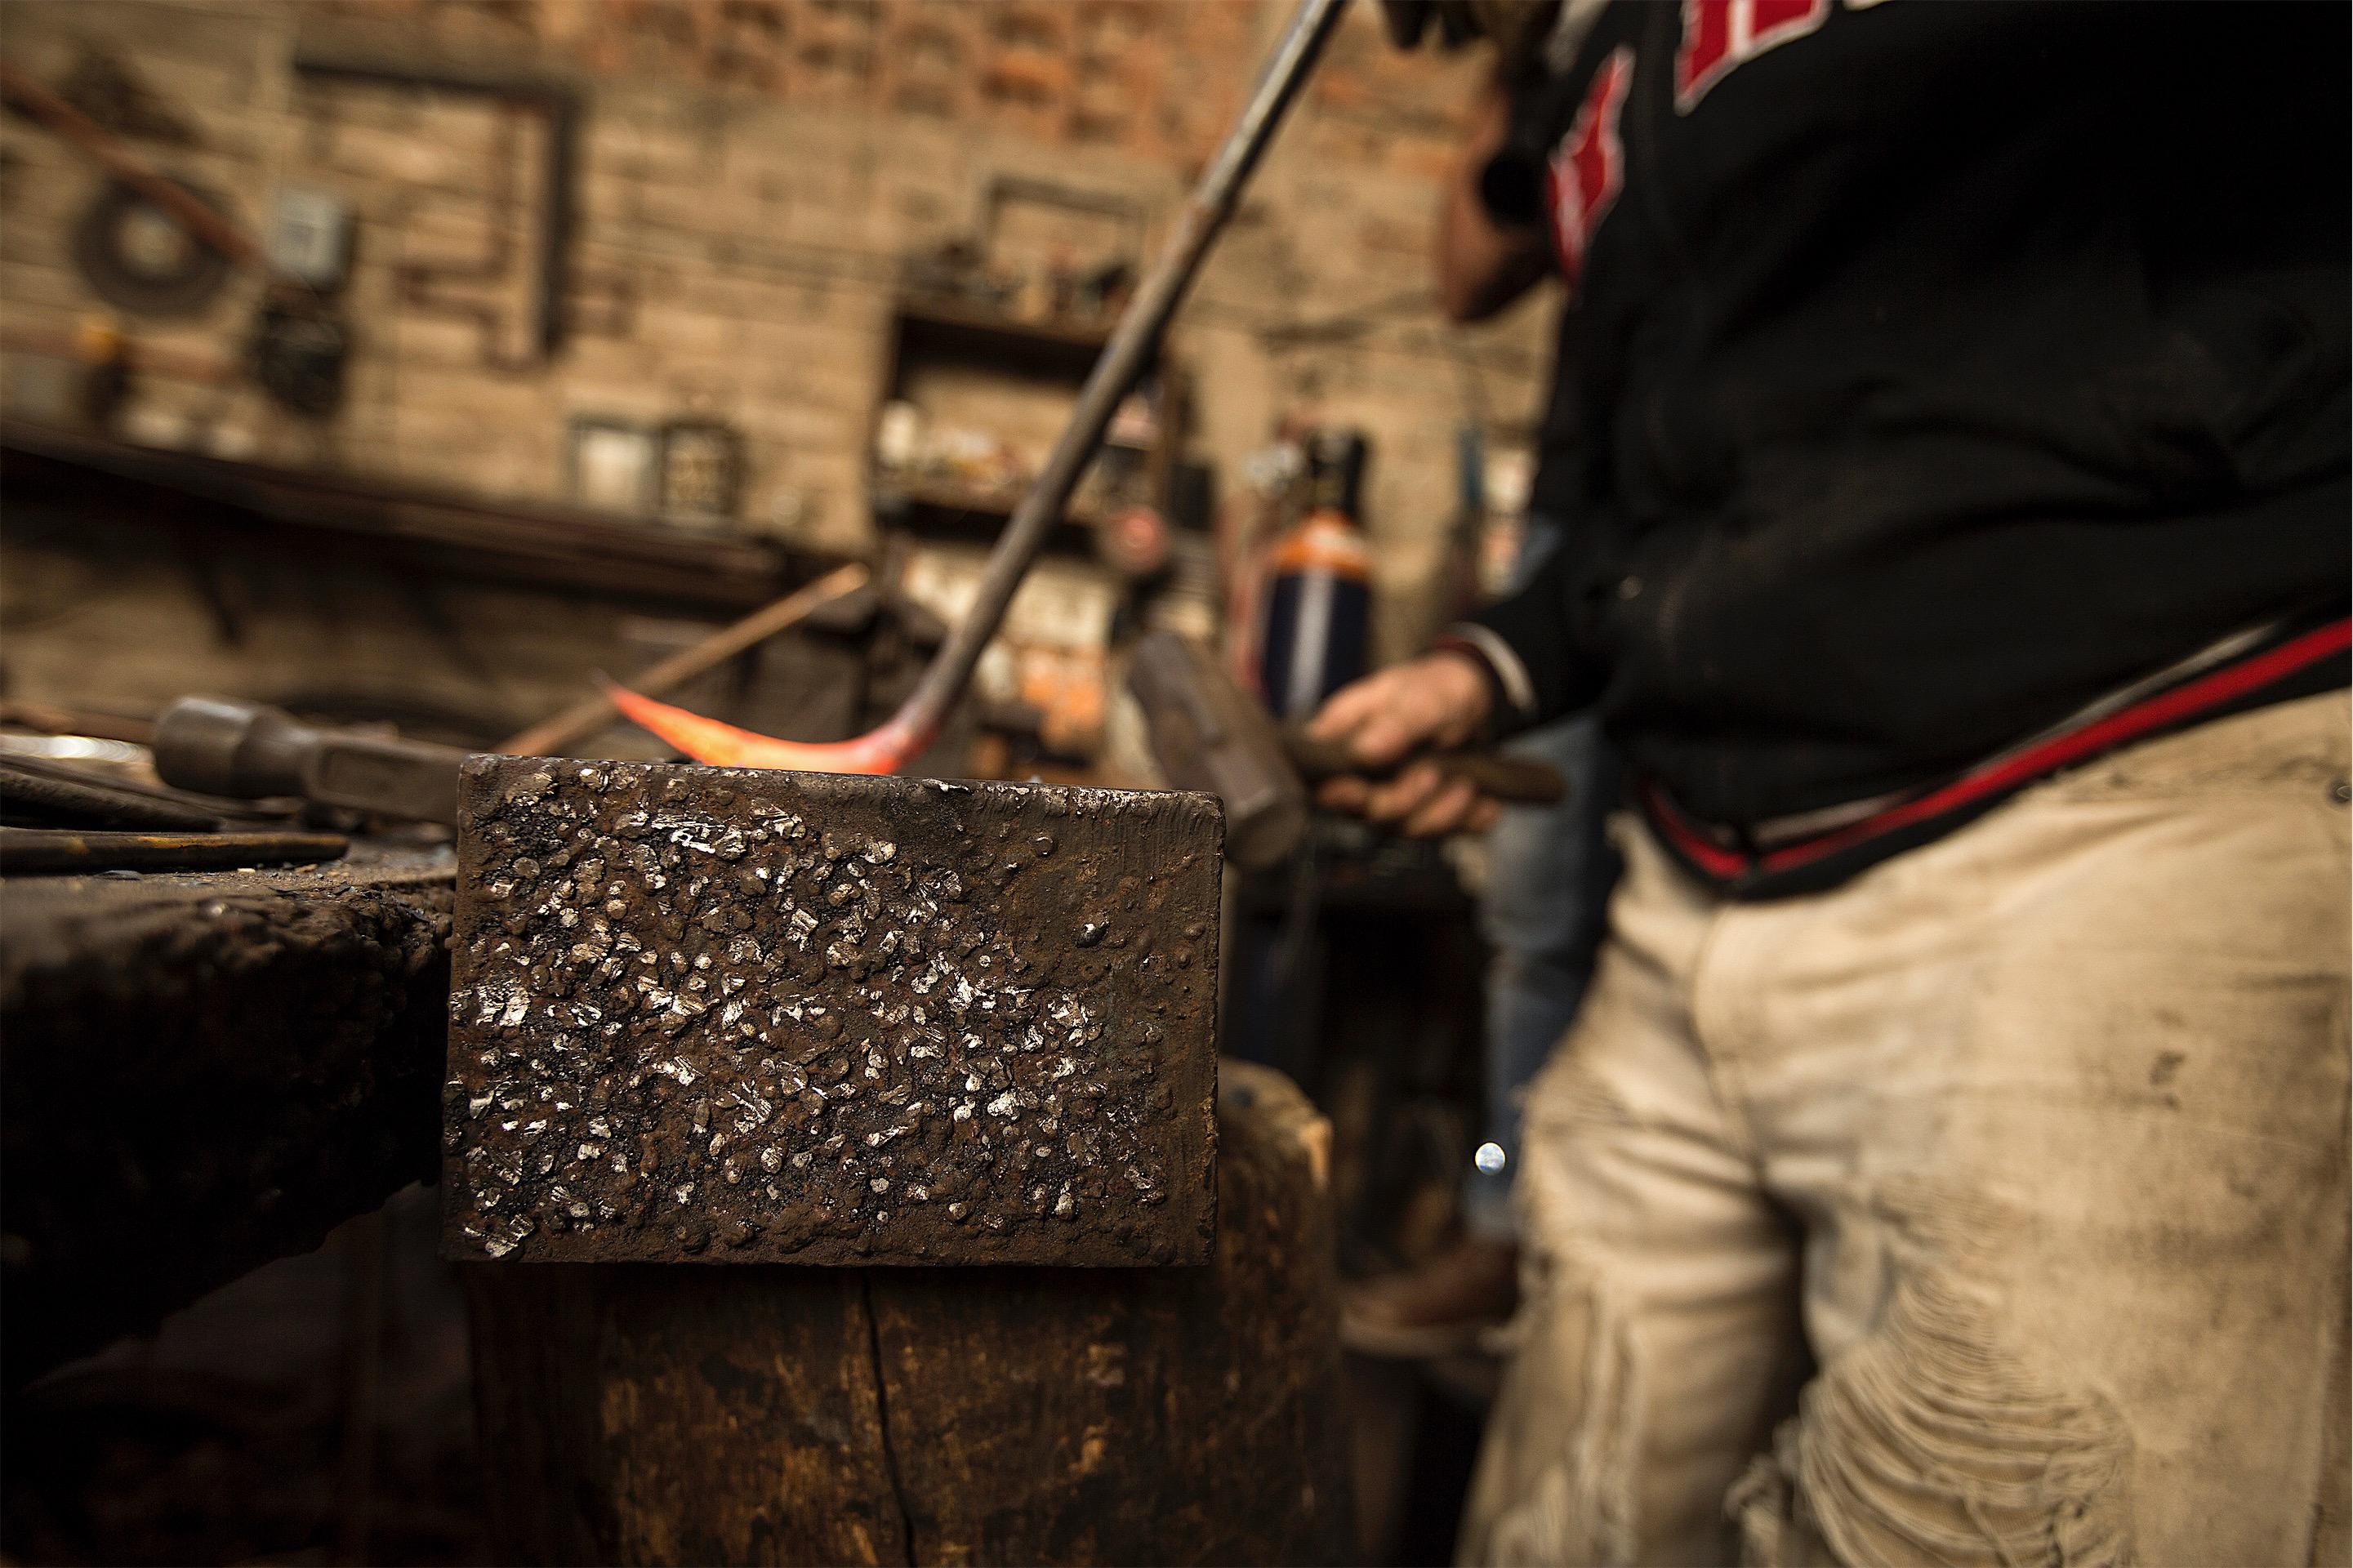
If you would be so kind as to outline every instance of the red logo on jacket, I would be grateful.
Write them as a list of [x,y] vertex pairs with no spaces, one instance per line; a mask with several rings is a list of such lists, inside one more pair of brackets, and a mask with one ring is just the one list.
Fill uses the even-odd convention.
[[1621,45],[1609,56],[1598,71],[1568,132],[1548,162],[1546,185],[1555,241],[1563,273],[1573,286],[1579,276],[1593,236],[1623,187],[1624,156],[1619,124],[1635,64],[1632,48]]
[[1737,66],[1775,47],[1807,35],[1820,27],[1830,13],[1830,0],[1683,0],[1682,34],[1676,58],[1676,109],[1687,114],[1713,85]]

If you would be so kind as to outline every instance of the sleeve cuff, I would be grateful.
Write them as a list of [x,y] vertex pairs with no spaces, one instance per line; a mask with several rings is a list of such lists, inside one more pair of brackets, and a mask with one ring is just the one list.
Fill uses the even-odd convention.
[[1535,689],[1525,665],[1504,639],[1491,628],[1473,623],[1461,623],[1451,626],[1433,644],[1433,649],[1467,653],[1482,666],[1496,694],[1516,722],[1524,723],[1536,716],[1537,703]]

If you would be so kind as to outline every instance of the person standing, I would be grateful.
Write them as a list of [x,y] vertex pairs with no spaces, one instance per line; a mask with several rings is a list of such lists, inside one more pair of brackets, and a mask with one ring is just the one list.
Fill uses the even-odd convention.
[[[1589,983],[1620,864],[1604,827],[1619,795],[1619,763],[1591,711],[1581,711],[1511,738],[1503,749],[1556,769],[1567,788],[1557,805],[1504,806],[1488,833],[1486,879],[1479,901],[1481,932],[1491,951],[1483,1019],[1484,1122],[1461,1191],[1461,1231],[1456,1241],[1414,1269],[1353,1286],[1344,1300],[1343,1342],[1363,1354],[1411,1356],[1463,1352],[1509,1316],[1517,1297],[1518,1244],[1509,1192],[1520,1155],[1523,1104],[1527,1086],[1577,1015]],[[1435,258],[1440,311],[1458,325],[1492,319],[1553,276],[1548,258],[1535,231],[1499,226],[1479,195],[1480,180],[1509,138],[1512,82],[1535,82],[1574,52],[1575,34],[1594,12],[1590,7],[1530,19],[1544,31],[1521,47],[1502,47],[1442,195]],[[1562,521],[1532,510],[1526,520],[1511,589],[1526,584],[1562,544]]]
[[[1540,232],[1567,281],[1560,451],[1537,481],[1564,542],[1526,585],[1430,653],[1336,693],[1314,725],[1371,764],[1597,706],[1629,769],[1625,875],[1583,1014],[1530,1091],[1520,1184],[1524,1301],[1460,1543],[1471,1563],[2295,1563],[2347,1560],[2348,621],[2348,10],[2291,5],[1936,5],[1838,0],[1690,0],[1605,9],[1564,72],[1513,107],[1512,150],[1481,184],[1498,229]],[[1324,802],[1430,834],[1482,821],[1493,804],[1423,767],[1324,786]]]

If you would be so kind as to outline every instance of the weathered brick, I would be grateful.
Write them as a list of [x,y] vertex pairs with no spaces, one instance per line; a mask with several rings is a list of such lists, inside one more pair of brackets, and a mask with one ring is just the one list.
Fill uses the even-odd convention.
[[1221,818],[1211,796],[480,757],[465,770],[450,1057],[445,1107],[447,1251],[458,1258],[1100,1265],[1200,1262],[1214,1223],[1213,1047]]
[[[117,54],[203,132],[203,149],[152,149],[161,167],[207,184],[254,233],[265,232],[280,186],[329,189],[357,204],[350,396],[325,444],[314,421],[260,401],[250,415],[259,456],[310,466],[326,454],[398,481],[562,500],[564,419],[573,410],[725,418],[746,437],[746,527],[765,517],[779,486],[810,497],[806,543],[871,549],[865,439],[885,389],[888,311],[902,258],[956,238],[986,238],[996,259],[1031,265],[1052,255],[987,217],[989,191],[1011,176],[1123,197],[1163,223],[1225,125],[1286,7],[1262,5],[1044,3],[600,6],[538,0],[495,7],[230,0],[167,5],[87,1],[10,9],[10,58],[54,85],[93,42]],[[1327,396],[1366,415],[1378,437],[1370,522],[1384,537],[1435,541],[1451,515],[1451,441],[1405,447],[1394,432],[1452,428],[1459,356],[1469,355],[1503,424],[1535,406],[1551,341],[1540,307],[1470,331],[1441,330],[1434,313],[1377,310],[1330,342],[1299,338],[1290,326],[1356,321],[1367,304],[1428,288],[1427,226],[1486,56],[1391,51],[1368,7],[1356,9],[1250,186],[1247,207],[1178,319],[1179,340],[1227,340],[1196,372],[1189,447],[1234,483],[1246,456],[1293,405]],[[288,62],[304,53],[432,59],[579,81],[595,110],[581,117],[565,344],[547,365],[522,373],[484,363],[480,329],[450,305],[495,307],[502,357],[533,357],[541,121],[476,96],[292,76]],[[105,307],[69,265],[69,239],[102,177],[85,156],[26,121],[6,120],[0,285],[16,332],[66,335]],[[435,279],[436,306],[400,303],[395,266],[463,268],[488,256],[494,237],[513,249],[501,279]],[[1389,658],[1417,646],[1432,620],[1429,591],[1383,595],[1377,652]],[[233,363],[252,331],[252,296],[237,284],[192,323]],[[802,412],[839,415],[823,451]],[[547,390],[536,403],[500,393],[523,381]],[[166,323],[124,316],[137,340]]]

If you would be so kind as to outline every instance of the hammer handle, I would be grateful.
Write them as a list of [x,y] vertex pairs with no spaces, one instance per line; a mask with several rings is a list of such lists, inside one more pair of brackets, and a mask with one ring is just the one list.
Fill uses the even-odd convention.
[[1484,751],[1461,751],[1421,754],[1387,768],[1371,768],[1358,762],[1339,743],[1314,739],[1294,731],[1285,732],[1284,747],[1294,765],[1310,784],[1343,774],[1374,777],[1392,776],[1412,762],[1426,760],[1435,763],[1443,774],[1468,780],[1491,798],[1515,804],[1547,805],[1560,801],[1567,792],[1562,773],[1548,764]]

